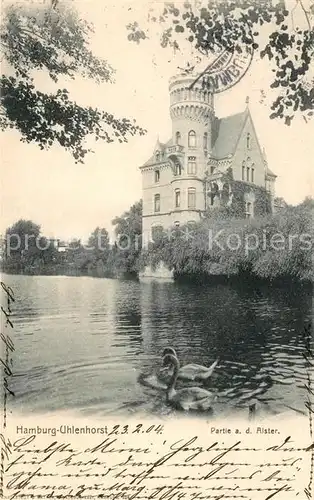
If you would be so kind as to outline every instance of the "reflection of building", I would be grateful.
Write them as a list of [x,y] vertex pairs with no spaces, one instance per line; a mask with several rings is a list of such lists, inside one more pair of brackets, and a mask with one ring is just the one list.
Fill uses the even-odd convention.
[[145,242],[150,239],[155,228],[167,228],[197,221],[205,210],[223,206],[236,207],[239,214],[248,217],[270,211],[273,203],[275,176],[268,168],[266,158],[260,147],[248,106],[243,112],[220,119],[215,116],[213,94],[203,89],[200,81],[191,87],[197,75],[182,74],[170,79],[170,112],[172,120],[172,137],[165,145],[157,141],[152,157],[141,168],[143,183],[143,236]]

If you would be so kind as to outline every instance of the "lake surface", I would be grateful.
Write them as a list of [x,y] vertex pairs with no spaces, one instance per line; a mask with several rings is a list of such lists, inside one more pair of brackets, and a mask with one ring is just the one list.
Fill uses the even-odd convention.
[[166,405],[164,393],[141,385],[138,380],[139,374],[155,371],[160,365],[160,354],[166,346],[174,346],[182,365],[190,362],[209,365],[219,356],[220,362],[207,387],[218,395],[217,412],[246,411],[251,402],[258,400],[261,408],[273,414],[289,411],[304,411],[306,370],[303,354],[305,349],[303,334],[304,323],[311,319],[312,297],[309,291],[282,289],[238,287],[223,285],[191,285],[155,282],[143,283],[84,277],[63,277],[3,276],[2,280],[13,288],[16,297],[12,319],[15,327],[11,333],[15,346],[13,370],[15,376],[9,381],[16,398],[10,398],[10,406],[14,412],[30,413],[69,410],[80,413],[106,415],[131,415],[140,412],[149,415],[166,415],[173,411]]

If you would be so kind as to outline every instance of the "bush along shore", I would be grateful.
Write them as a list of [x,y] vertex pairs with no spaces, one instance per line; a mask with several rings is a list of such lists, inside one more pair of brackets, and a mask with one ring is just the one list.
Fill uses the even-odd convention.
[[[153,270],[162,265],[172,271],[176,280],[194,280],[214,283],[246,280],[253,281],[264,281],[268,283],[292,283],[312,284],[314,280],[313,234],[314,222],[314,199],[307,199],[297,206],[286,206],[277,213],[248,219],[241,218],[236,211],[227,207],[210,211],[197,223],[157,232],[153,236],[153,241],[143,248],[141,240],[142,228],[142,202],[137,202],[127,211],[112,221],[115,235],[115,243],[110,242],[109,235],[106,229],[97,227],[91,234],[86,245],[79,240],[72,240],[62,251],[41,234],[39,226],[30,221],[20,220],[7,230],[3,248],[1,266],[4,272],[15,274],[84,276],[137,279],[140,273],[149,265]],[[8,241],[13,245],[8,248]]]
[[313,261],[314,200],[307,199],[299,206],[288,206],[277,213],[250,219],[239,218],[227,209],[212,211],[199,223],[177,228],[173,228],[171,232],[160,232],[154,236],[154,242],[149,244],[147,249],[142,252],[140,259],[141,270],[148,265],[155,269],[163,262],[168,268],[173,270],[176,280],[194,279],[212,282],[237,281],[238,277],[275,283],[295,282],[312,284],[314,280]]

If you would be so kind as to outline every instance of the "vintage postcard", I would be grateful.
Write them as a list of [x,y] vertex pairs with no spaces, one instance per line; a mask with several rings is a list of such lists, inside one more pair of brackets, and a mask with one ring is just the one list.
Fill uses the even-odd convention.
[[1,7],[1,388],[1,443],[0,496],[5,499],[212,500],[308,500],[314,498],[314,344],[313,340],[314,104],[314,0],[183,0],[171,2],[142,0],[2,0]]

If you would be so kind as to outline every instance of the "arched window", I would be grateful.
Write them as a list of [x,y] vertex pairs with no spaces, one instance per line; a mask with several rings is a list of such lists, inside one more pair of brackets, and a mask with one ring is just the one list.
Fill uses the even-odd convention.
[[181,141],[181,135],[179,131],[177,131],[176,134],[176,145],[180,145]]
[[196,134],[194,130],[191,130],[188,135],[188,146],[192,148],[195,148],[196,146]]
[[214,205],[214,202],[215,196],[219,196],[219,189],[217,184],[216,183],[212,183],[211,188],[211,205]]
[[197,171],[196,162],[196,158],[194,157],[188,157],[188,164],[187,173],[190,175],[196,175]]
[[203,138],[203,146],[204,150],[207,150],[208,148],[208,134],[209,133],[205,132]]
[[245,179],[245,163],[243,160],[242,167],[242,181],[246,180]]
[[163,226],[159,225],[156,225],[152,227],[151,230],[152,239],[154,242],[159,239],[163,236]]
[[246,218],[250,218],[254,216],[254,206],[252,202],[246,202],[245,207],[245,212]]
[[229,185],[228,183],[224,183],[222,188],[221,195],[222,204],[225,205],[226,205],[229,199],[229,194],[230,188],[229,190]]
[[175,208],[179,208],[180,206],[180,189],[176,189],[175,192]]
[[181,165],[180,163],[176,163],[175,168],[175,175],[177,176],[181,176],[182,171],[181,169]]
[[157,151],[155,156],[156,160],[156,162],[159,162],[160,158],[160,153],[161,152]]
[[195,208],[196,206],[196,189],[194,188],[188,188],[188,208]]
[[254,183],[254,169],[252,165],[251,172],[251,182]]
[[160,212],[160,194],[155,194],[154,199],[154,212]]
[[247,149],[250,149],[250,142],[251,138],[250,133],[247,133],[246,142],[247,140]]
[[250,167],[247,167],[246,172],[247,173],[246,180],[248,183],[250,180]]
[[154,172],[154,177],[155,183],[158,183],[160,180],[160,171],[161,170],[157,169]]

